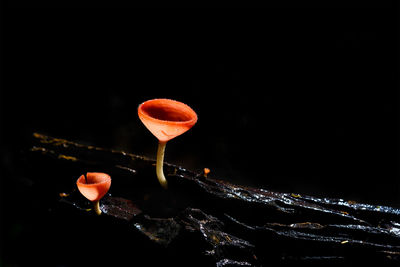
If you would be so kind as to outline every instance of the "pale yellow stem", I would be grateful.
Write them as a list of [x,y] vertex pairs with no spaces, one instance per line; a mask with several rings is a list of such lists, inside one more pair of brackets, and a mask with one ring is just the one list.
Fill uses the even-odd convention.
[[156,164],[156,171],[157,177],[161,185],[164,189],[167,189],[168,185],[167,186],[167,181],[164,175],[163,169],[164,155],[166,144],[166,142],[162,142],[160,141],[158,145],[157,157]]
[[99,203],[99,199],[98,201],[94,201],[93,203],[94,209],[97,215],[99,215],[103,212],[100,210]]

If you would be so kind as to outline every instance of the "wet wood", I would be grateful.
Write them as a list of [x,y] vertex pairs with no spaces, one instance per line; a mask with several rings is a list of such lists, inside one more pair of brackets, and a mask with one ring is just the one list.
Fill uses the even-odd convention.
[[[46,164],[56,164],[61,172],[72,174],[61,177],[53,189],[58,197],[56,209],[73,209],[87,215],[90,210],[90,204],[81,196],[74,186],[74,181],[70,178],[73,173],[85,170],[90,171],[94,170],[109,173],[112,178],[111,192],[102,199],[100,207],[103,212],[113,222],[109,227],[118,227],[118,224],[130,224],[129,231],[136,231],[145,236],[148,242],[158,244],[163,247],[179,246],[183,250],[191,250],[190,255],[216,266],[266,266],[272,263],[305,263],[309,264],[344,263],[358,263],[400,264],[400,209],[387,206],[373,205],[340,199],[322,198],[291,193],[272,192],[266,189],[248,187],[232,184],[225,180],[212,178],[210,174],[202,172],[197,173],[168,163],[164,164],[164,171],[169,184],[168,191],[161,188],[155,175],[155,161],[138,155],[81,144],[36,133],[33,135],[34,143],[31,149],[31,158],[36,170],[42,170]],[[75,173],[77,178],[82,173]]]

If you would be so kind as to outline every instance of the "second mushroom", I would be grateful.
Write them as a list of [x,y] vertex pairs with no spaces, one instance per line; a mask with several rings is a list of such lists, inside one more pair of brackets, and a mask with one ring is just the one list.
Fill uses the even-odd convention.
[[138,115],[140,119],[149,131],[159,140],[156,165],[156,174],[161,186],[167,189],[167,181],[164,175],[163,168],[164,155],[166,143],[170,140],[182,134],[190,129],[197,121],[197,114],[187,105],[181,102],[169,99],[152,99],[154,100],[149,100],[139,105],[138,110]]

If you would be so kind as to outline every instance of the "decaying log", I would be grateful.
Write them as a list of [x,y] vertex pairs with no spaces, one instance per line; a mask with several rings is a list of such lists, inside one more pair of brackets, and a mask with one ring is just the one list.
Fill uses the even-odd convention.
[[[110,193],[101,200],[102,217],[109,217],[113,224],[109,227],[118,227],[118,223],[133,226],[127,229],[143,234],[149,242],[154,243],[166,248],[180,244],[197,244],[187,246],[183,245],[179,249],[199,249],[189,253],[215,266],[266,266],[272,264],[304,262],[308,264],[345,263],[361,263],[400,264],[400,209],[391,207],[358,203],[341,199],[321,198],[291,193],[280,193],[267,190],[236,185],[166,163],[164,167],[169,184],[169,190],[163,190],[155,177],[154,160],[132,154],[85,145],[35,133],[31,156],[36,169],[44,169],[46,164],[56,164],[59,169],[69,174],[76,170],[101,171],[109,173],[113,178]],[[65,209],[76,209],[83,214],[87,214],[91,204],[81,196],[74,186],[74,179],[60,179],[54,189],[59,195],[59,204],[54,208]],[[75,179],[81,174],[76,172]]]

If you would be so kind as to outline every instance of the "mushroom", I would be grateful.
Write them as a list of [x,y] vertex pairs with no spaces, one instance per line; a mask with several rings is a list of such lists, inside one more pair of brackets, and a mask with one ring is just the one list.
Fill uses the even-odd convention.
[[159,140],[158,147],[156,165],[156,173],[161,186],[167,189],[167,181],[164,175],[163,168],[164,155],[166,143],[170,140],[182,134],[190,129],[197,121],[197,114],[187,105],[181,102],[169,99],[152,99],[154,100],[149,100],[139,105],[138,110],[138,115],[140,119],[149,131]]
[[99,202],[102,197],[107,193],[111,185],[111,177],[105,173],[89,172],[85,175],[81,175],[76,182],[78,189],[83,196],[92,202],[95,210],[96,214],[100,215],[101,211],[99,206]]

